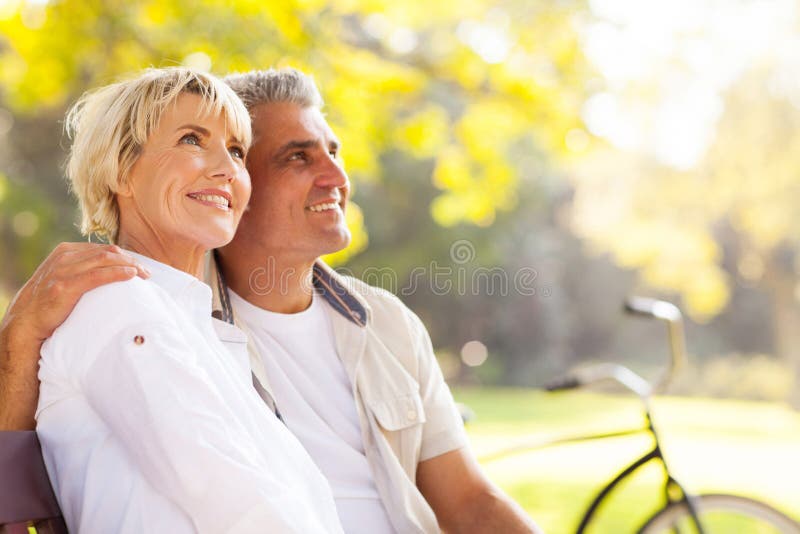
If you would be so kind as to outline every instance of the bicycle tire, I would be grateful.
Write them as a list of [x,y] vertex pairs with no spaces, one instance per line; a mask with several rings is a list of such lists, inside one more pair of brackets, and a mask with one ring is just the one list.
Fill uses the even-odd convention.
[[[702,525],[706,534],[710,534],[734,532],[744,532],[739,527],[734,531],[728,526],[720,530],[709,529],[708,521],[712,519],[714,513],[727,512],[746,520],[757,521],[761,528],[754,529],[753,532],[766,532],[778,534],[800,534],[800,525],[795,520],[771,506],[756,500],[740,496],[723,494],[703,494],[695,497]],[[675,532],[695,534],[696,530],[685,503],[675,502],[656,512],[639,530],[639,534],[663,534]],[[686,525],[686,529],[681,529],[680,525]],[[706,523],[702,523],[704,517],[706,517]],[[773,530],[764,530],[770,526]]]

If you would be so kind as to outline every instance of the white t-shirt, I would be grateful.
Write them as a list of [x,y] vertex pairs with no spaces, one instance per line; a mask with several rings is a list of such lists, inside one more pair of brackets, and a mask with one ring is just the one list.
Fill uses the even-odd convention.
[[[84,294],[69,317],[42,347],[39,376],[41,385],[36,424],[48,473],[71,533],[246,533],[281,532],[335,534],[342,533],[329,485],[300,443],[264,405],[253,388],[247,359],[231,357],[212,327],[210,288],[190,275],[136,254],[152,273],[151,280],[134,279],[101,287]],[[226,332],[244,346],[244,334],[231,326]]]
[[378,492],[365,453],[352,385],[337,353],[327,303],[316,294],[309,309],[295,314],[279,314],[256,307],[230,290],[231,302],[236,313],[246,326],[257,351],[262,357],[278,409],[287,426],[303,445],[330,483],[342,526],[348,534],[378,534],[394,532]]

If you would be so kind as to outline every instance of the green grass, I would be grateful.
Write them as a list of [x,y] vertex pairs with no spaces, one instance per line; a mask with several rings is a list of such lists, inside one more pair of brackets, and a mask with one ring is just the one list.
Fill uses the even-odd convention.
[[[654,418],[662,440],[663,451],[675,475],[690,491],[735,493],[763,500],[800,519],[800,415],[782,404],[669,397],[661,397],[653,401]],[[488,475],[519,502],[549,534],[573,532],[591,499],[607,481],[651,446],[651,439],[643,435],[608,439],[541,448],[482,463]],[[485,458],[494,452],[525,443],[536,443],[554,438],[633,428],[644,424],[639,402],[631,397],[584,393],[547,394],[536,389],[454,389],[455,399],[468,405],[477,414],[467,427],[474,451],[479,458]],[[590,533],[633,533],[662,501],[663,470],[651,464],[618,489],[600,512],[596,526]]]

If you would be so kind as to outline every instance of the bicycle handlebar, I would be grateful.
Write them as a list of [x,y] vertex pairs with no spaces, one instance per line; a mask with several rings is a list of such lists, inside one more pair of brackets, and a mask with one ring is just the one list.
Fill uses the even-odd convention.
[[668,302],[649,298],[633,296],[628,298],[625,302],[623,308],[627,313],[669,321],[679,321],[683,318],[680,310],[674,305]]
[[576,369],[565,376],[552,381],[545,385],[545,389],[552,392],[556,391],[572,389],[599,382],[608,380],[616,382],[639,396],[643,398],[649,397],[653,391],[651,384],[634,372],[622,365],[611,363],[601,363]]
[[552,380],[544,385],[545,390],[552,392],[561,391],[582,387],[585,384],[572,374],[567,374],[569,375],[562,376]]
[[654,393],[663,392],[668,386],[677,372],[681,370],[686,364],[687,360],[682,314],[677,306],[668,302],[653,299],[633,296],[626,300],[624,310],[629,313],[665,321],[667,325],[670,349],[670,364],[653,388]]
[[624,303],[624,309],[627,313],[662,320],[667,323],[670,346],[670,365],[654,385],[626,367],[618,364],[604,363],[577,369],[564,376],[547,383],[544,388],[549,391],[560,391],[577,388],[604,380],[612,380],[622,385],[645,400],[652,394],[664,392],[678,370],[685,366],[687,359],[683,329],[682,314],[676,306],[668,302],[642,297],[631,297]]

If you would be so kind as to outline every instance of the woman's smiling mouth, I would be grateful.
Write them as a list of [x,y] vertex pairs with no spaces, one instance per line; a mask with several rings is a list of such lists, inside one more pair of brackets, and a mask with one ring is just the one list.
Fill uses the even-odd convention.
[[186,195],[186,196],[203,204],[227,211],[232,208],[232,204],[230,196],[227,192],[216,190],[202,190],[204,191],[193,192]]

